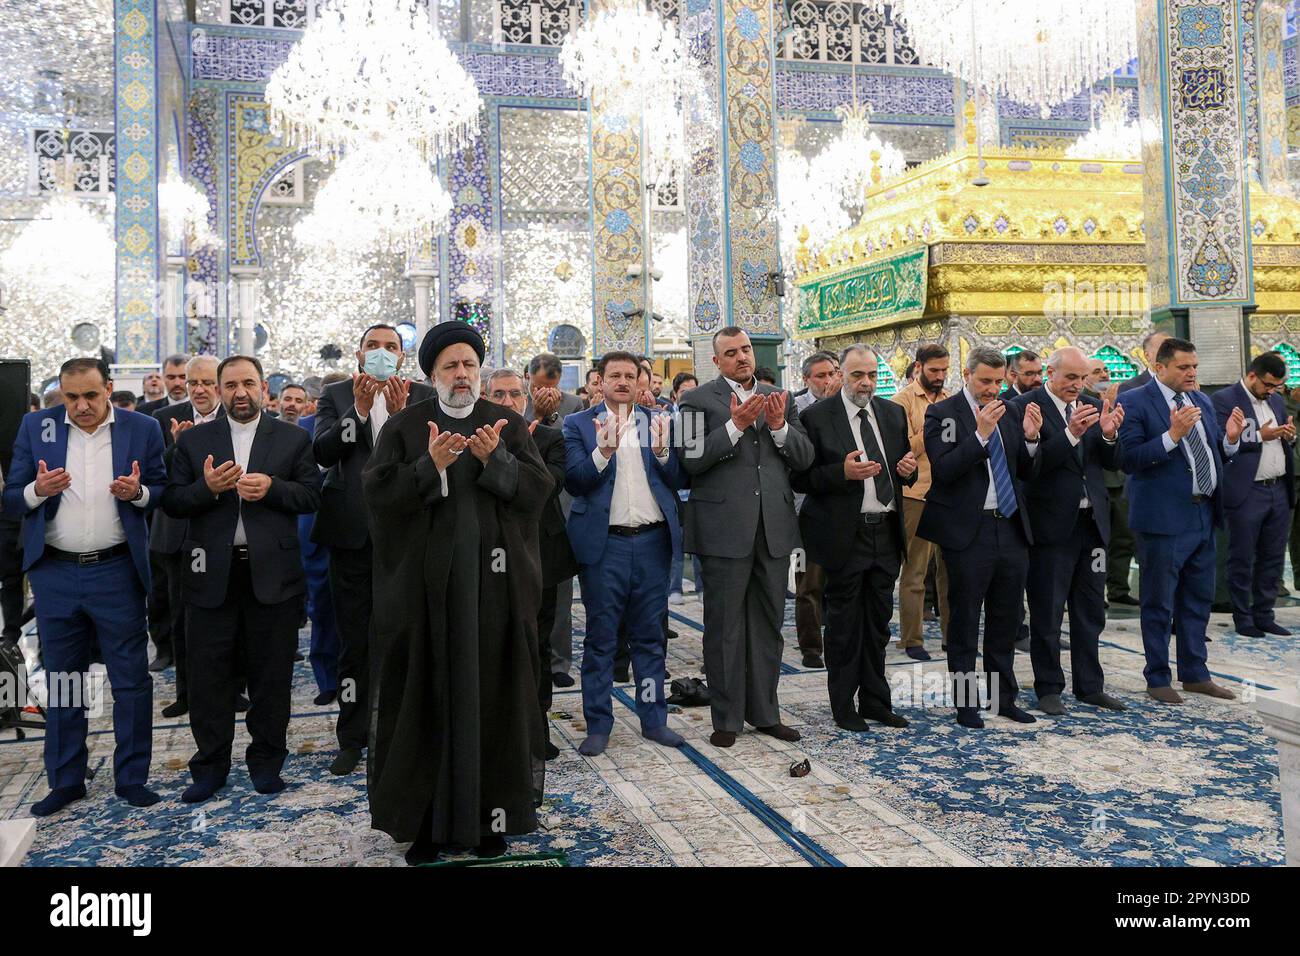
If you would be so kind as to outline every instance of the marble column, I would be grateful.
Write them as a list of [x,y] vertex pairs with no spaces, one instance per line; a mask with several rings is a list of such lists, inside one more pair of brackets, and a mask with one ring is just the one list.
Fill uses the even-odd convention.
[[184,283],[187,260],[184,255],[168,255],[166,261],[166,274],[163,291],[163,306],[159,318],[159,355],[163,357],[187,351]]
[[234,353],[251,357],[255,351],[255,328],[257,321],[257,308],[261,271],[261,266],[231,266],[231,278],[234,286],[233,307],[236,331]]
[[115,0],[115,57],[114,61],[116,149],[115,162],[116,179],[115,232],[116,246],[115,341],[118,366],[155,366],[159,363],[160,257],[158,195],[158,111],[156,65],[157,23],[155,0]]
[[1247,356],[1246,317],[1254,306],[1243,84],[1243,62],[1238,37],[1243,24],[1242,5],[1255,0],[1139,0],[1139,103],[1143,136],[1144,216],[1152,321],[1171,323],[1173,330],[1197,343],[1203,385],[1226,385],[1240,378]]
[[414,322],[416,333],[416,346],[417,350],[431,324],[431,305],[434,280],[438,276],[437,264],[430,260],[417,259],[412,261],[405,275],[411,281],[414,294]]

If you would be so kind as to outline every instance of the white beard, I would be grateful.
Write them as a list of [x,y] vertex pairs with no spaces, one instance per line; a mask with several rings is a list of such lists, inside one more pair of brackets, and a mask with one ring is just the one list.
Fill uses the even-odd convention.
[[874,393],[865,395],[846,389],[845,393],[851,403],[860,408],[866,408],[870,403]]
[[481,386],[481,381],[476,378],[470,381],[470,391],[469,395],[453,393],[452,387],[436,381],[435,386],[439,401],[443,405],[450,408],[463,408],[474,404],[479,398]]

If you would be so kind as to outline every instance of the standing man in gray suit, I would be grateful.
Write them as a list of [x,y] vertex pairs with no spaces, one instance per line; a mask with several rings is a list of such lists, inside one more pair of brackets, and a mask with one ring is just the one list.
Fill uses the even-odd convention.
[[[585,409],[582,398],[559,389],[564,365],[555,354],[543,352],[534,356],[527,365],[527,400],[524,417],[528,423],[536,421],[542,426],[560,429],[566,416]],[[572,628],[573,576],[561,580],[555,589],[555,608],[554,623],[549,637],[551,648],[551,679],[555,687],[572,687],[576,681],[571,674],[573,651]],[[559,501],[566,521],[572,500],[567,491],[561,489]]]
[[797,408],[785,391],[755,381],[755,356],[747,333],[731,325],[713,334],[714,362],[721,374],[712,382],[690,390],[680,403],[684,467],[692,477],[691,497],[687,503],[684,550],[700,556],[704,575],[704,665],[710,692],[715,747],[731,747],[746,721],[763,733],[788,741],[799,740],[800,733],[780,723],[777,688],[783,643],[781,631],[790,554],[801,545],[789,474],[810,468],[815,453],[798,419]]

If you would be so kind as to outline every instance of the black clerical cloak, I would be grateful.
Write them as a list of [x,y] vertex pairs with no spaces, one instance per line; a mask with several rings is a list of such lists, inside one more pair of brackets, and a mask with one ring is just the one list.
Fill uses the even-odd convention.
[[[422,829],[437,843],[476,846],[487,831],[516,835],[536,829],[535,803],[540,801],[545,734],[538,705],[536,622],[541,598],[541,574],[538,557],[538,518],[554,483],[538,454],[522,418],[502,406],[480,399],[465,420],[448,416],[436,396],[400,411],[387,421],[363,475],[374,553],[373,577],[372,714],[368,780],[372,825],[401,841],[414,840]],[[427,451],[430,421],[466,436],[503,418],[507,420],[497,449],[485,467],[468,449],[446,471],[450,493],[443,497],[440,478]]]

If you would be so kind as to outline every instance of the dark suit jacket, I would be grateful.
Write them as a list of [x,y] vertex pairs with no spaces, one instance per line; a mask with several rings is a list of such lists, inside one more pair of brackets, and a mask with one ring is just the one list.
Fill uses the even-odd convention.
[[[366,508],[362,488],[362,473],[374,448],[373,420],[369,418],[362,424],[355,409],[352,381],[348,380],[326,386],[318,400],[312,447],[316,462],[327,470],[321,490],[321,505],[312,535],[312,541],[333,547],[356,549],[364,547],[369,539]],[[432,397],[436,392],[426,383],[411,382],[406,407]]]
[[[160,508],[152,517],[150,550],[158,553],[173,554],[179,551],[186,535],[187,522],[172,517]],[[171,463],[174,453],[174,443],[171,432],[172,421],[192,421],[194,413],[193,405],[189,401],[174,405],[166,405],[164,400],[164,406],[153,414],[162,429],[164,444],[164,462],[170,473]],[[217,417],[225,417],[224,406],[218,406]]]
[[[932,484],[917,529],[917,536],[946,548],[962,549],[971,545],[978,531],[990,482],[987,447],[980,442],[974,415],[963,387],[953,396],[928,406],[923,429],[926,453],[931,465]],[[1027,499],[1023,483],[1033,477],[1036,465],[1026,446],[1021,425],[1022,415],[1016,415],[1012,406],[999,420],[998,426],[1018,507],[1014,517],[1031,545],[1033,537],[1027,511]]]
[[560,501],[565,478],[565,443],[561,428],[538,424],[533,433],[533,440],[543,461],[555,482],[555,486],[543,509],[539,519],[539,554],[541,561],[544,588],[552,587],[578,574],[578,566],[566,529],[566,520]]
[[[67,410],[61,406],[26,414],[20,422],[10,469],[4,477],[3,510],[10,519],[22,521],[23,571],[30,569],[44,554],[46,523],[57,514],[62,498],[61,494],[51,496],[35,509],[28,509],[24,494],[25,487],[34,480],[42,459],[50,470],[66,467],[69,430],[77,426],[66,423]],[[148,488],[149,499],[145,507],[117,500],[115,504],[137,573],[147,594],[151,585],[146,512],[158,506],[163,499],[166,476],[162,458],[162,442],[156,422],[147,416],[124,409],[115,409],[113,423],[110,427],[114,477],[129,475],[133,461],[139,461],[142,485]]]
[[154,400],[139,402],[135,410],[138,413],[153,416],[159,411],[167,407],[167,397],[165,394],[162,398]]
[[[800,531],[809,562],[832,572],[842,567],[850,558],[854,541],[851,531],[859,524],[865,481],[845,479],[844,464],[846,456],[857,448],[843,400],[838,393],[807,408],[800,419],[815,452],[811,468],[794,475],[792,483],[795,490],[806,495],[799,517]],[[897,535],[900,562],[906,554],[906,538],[902,513],[902,487],[916,482],[916,471],[905,480],[897,475],[897,464],[910,450],[906,411],[899,404],[874,396],[871,405],[883,441],[884,469],[892,483],[894,509],[891,516]]]
[[[1239,382],[1215,393],[1211,399],[1220,429],[1226,429],[1226,423],[1234,408],[1241,408],[1248,424],[1241,437],[1238,453],[1226,462],[1223,486],[1225,508],[1236,508],[1244,501],[1252,487],[1259,465],[1263,444],[1258,432],[1259,424],[1251,397],[1242,384]],[[1295,482],[1294,443],[1282,441],[1285,464],[1285,485],[1290,507],[1294,509],[1296,502]],[[1268,403],[1278,424],[1285,424],[1287,415],[1284,401],[1279,394],[1269,395]]]
[[1152,377],[1149,370],[1145,370],[1139,374],[1119,384],[1117,391],[1119,395],[1133,389],[1142,387],[1146,385],[1151,381]]
[[[1129,525],[1136,532],[1171,535],[1198,527],[1197,508],[1192,499],[1192,468],[1180,443],[1167,453],[1161,439],[1171,424],[1170,411],[1157,381],[1152,380],[1142,388],[1132,389],[1120,396],[1119,403],[1125,408],[1125,418],[1121,428],[1122,468],[1128,474],[1127,495],[1130,504]],[[1225,474],[1225,465],[1222,446],[1223,435],[1209,398],[1199,391],[1184,393],[1202,412],[1201,423],[1204,427],[1216,472],[1216,488],[1212,500],[1215,524],[1222,527]]]
[[187,538],[183,544],[183,591],[185,601],[203,608],[220,607],[226,599],[235,530],[242,509],[254,594],[261,604],[280,603],[305,592],[305,580],[298,535],[297,516],[317,510],[320,504],[320,474],[311,453],[311,438],[300,428],[262,414],[251,447],[246,472],[267,474],[273,479],[265,497],[258,502],[242,502],[234,489],[214,497],[204,480],[204,461],[211,454],[215,466],[235,459],[229,419],[223,418],[184,431],[177,440],[162,506],[168,515],[189,521]]
[[[1072,533],[1077,518],[1079,500],[1085,492],[1091,504],[1103,543],[1109,546],[1110,532],[1109,496],[1104,469],[1119,469],[1122,446],[1118,436],[1114,442],[1104,441],[1099,424],[1094,424],[1086,431],[1077,447],[1070,444],[1067,424],[1044,385],[1013,402],[1014,413],[1023,421],[1025,405],[1035,401],[1042,411],[1043,419],[1035,474],[1025,487],[1033,541],[1042,544],[1059,544],[1067,540]],[[1102,401],[1082,393],[1077,401],[1102,410]]]

